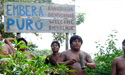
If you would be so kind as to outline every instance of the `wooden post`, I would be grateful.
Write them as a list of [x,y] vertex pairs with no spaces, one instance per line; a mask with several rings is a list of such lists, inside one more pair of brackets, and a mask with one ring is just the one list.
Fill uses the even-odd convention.
[[68,50],[68,43],[69,39],[68,41],[69,33],[66,33],[66,50]]

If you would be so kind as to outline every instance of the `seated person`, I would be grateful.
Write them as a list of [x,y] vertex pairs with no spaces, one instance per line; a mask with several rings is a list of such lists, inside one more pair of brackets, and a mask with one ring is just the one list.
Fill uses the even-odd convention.
[[[17,50],[18,49],[23,52],[24,52],[29,54],[24,56],[28,58],[26,59],[32,59],[31,55],[32,56],[34,56],[31,52],[27,52],[26,49],[27,48],[20,48],[21,44],[25,43],[24,44],[24,46],[27,46],[27,41],[23,38],[18,38],[17,41],[18,44],[21,40],[22,42],[17,46]],[[15,38],[6,38],[5,41],[6,45],[7,43],[13,51],[14,53],[15,51],[15,49],[11,46],[13,45],[9,42],[14,41]]]
[[[59,51],[58,53],[60,46],[60,45],[58,41],[53,41],[51,44],[51,48],[53,53],[52,54],[47,56],[45,60],[46,64],[50,63],[51,65],[56,66],[57,66],[57,61],[60,55]],[[52,75],[54,75],[53,73],[52,71],[51,74]],[[54,74],[56,75],[60,75],[58,74]]]

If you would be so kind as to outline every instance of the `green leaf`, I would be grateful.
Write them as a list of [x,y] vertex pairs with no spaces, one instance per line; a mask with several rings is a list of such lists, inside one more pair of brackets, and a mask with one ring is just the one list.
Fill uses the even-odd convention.
[[18,40],[14,39],[14,42],[17,46],[17,41]]
[[24,41],[20,41],[16,44],[17,46],[23,42]]
[[0,41],[0,46],[1,48],[2,44]]
[[69,70],[66,72],[79,72],[76,70]]
[[23,48],[29,48],[26,46],[21,46],[20,49]]
[[20,46],[20,50],[22,48],[24,48],[24,44],[26,43],[22,43]]

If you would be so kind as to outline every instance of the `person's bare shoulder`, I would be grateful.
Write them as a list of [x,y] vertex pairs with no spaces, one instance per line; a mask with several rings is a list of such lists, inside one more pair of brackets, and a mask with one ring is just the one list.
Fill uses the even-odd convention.
[[122,58],[124,57],[122,56],[120,56],[115,58],[114,57],[113,62],[117,62],[116,63]]
[[82,53],[86,56],[89,55],[87,52],[83,51],[80,52]]
[[120,56],[113,59],[118,60],[124,57],[122,56]]
[[84,51],[81,51],[83,54],[86,61],[88,61],[93,62],[93,61],[90,54]]
[[50,59],[51,55],[49,55],[45,58],[48,58],[49,57]]

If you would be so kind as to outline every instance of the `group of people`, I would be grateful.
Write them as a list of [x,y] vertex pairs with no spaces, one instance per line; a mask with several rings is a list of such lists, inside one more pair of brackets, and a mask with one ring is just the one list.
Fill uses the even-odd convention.
[[[61,65],[61,64],[71,65],[72,67],[69,67],[70,70],[77,70],[73,72],[70,72],[68,73],[69,75],[87,75],[85,68],[83,68],[83,66],[81,65],[81,60],[83,64],[85,64],[85,66],[87,66],[88,68],[90,68],[90,69],[95,69],[96,68],[96,65],[89,54],[79,49],[81,48],[81,45],[83,44],[83,41],[82,38],[79,36],[78,35],[75,35],[70,38],[70,49],[63,52],[62,53],[59,53],[59,48],[60,48],[60,45],[58,41],[54,41],[51,43],[51,49],[52,49],[53,53],[50,55],[47,56],[45,61],[46,61],[46,64],[50,63],[51,65],[59,67],[57,65],[58,62]],[[123,42],[122,42],[122,49],[123,49],[124,55],[116,58],[114,58],[113,62],[112,62],[112,70],[111,70],[111,75],[125,75],[125,40],[123,40]],[[82,59],[80,58],[80,54],[82,54],[83,57]],[[82,59],[85,61],[82,61]],[[57,75],[59,75],[58,73]],[[50,74],[53,75],[53,74]],[[48,59],[48,58],[50,58]]]
[[[95,69],[96,68],[96,64],[95,63],[92,59],[91,57],[88,53],[81,50],[80,51],[81,46],[83,43],[83,41],[81,37],[77,35],[73,35],[70,39],[70,49],[62,52],[60,53],[59,54],[60,44],[58,41],[53,41],[51,44],[51,48],[53,53],[52,54],[47,56],[45,60],[46,64],[50,64],[49,63],[54,66],[57,66],[58,68],[57,63],[61,64],[59,65],[65,64],[66,66],[70,65],[69,69],[72,70],[77,70],[73,72],[68,72],[69,75],[87,75],[85,68],[85,66],[86,66],[91,69]],[[122,44],[122,48],[124,52],[124,55],[116,58],[113,60],[112,65],[111,75],[125,75],[125,40],[123,40]],[[5,53],[5,55],[10,55],[8,54],[14,55],[15,50],[11,43],[12,40],[13,42],[15,38],[6,38],[5,41],[5,43],[3,43],[1,53]],[[20,46],[23,42],[24,46],[27,46],[27,41],[23,38],[19,38],[18,37],[17,42],[23,41],[17,46],[17,48],[23,52],[29,53],[29,55],[26,55],[27,59],[31,59],[31,55],[34,55],[31,53],[26,51],[26,48],[22,48],[20,49]],[[2,31],[0,31],[0,41],[2,38]],[[57,75],[52,73],[51,73],[51,75]],[[61,74],[56,74],[59,75]]]
[[70,40],[70,48],[72,48],[61,53],[59,53],[59,51],[60,45],[58,41],[53,41],[51,44],[51,48],[53,52],[52,54],[47,56],[46,59],[46,64],[50,63],[51,65],[55,66],[57,65],[57,61],[60,65],[64,64],[72,66],[68,68],[71,70],[75,70],[77,71],[67,73],[70,75],[85,75],[87,74],[85,68],[82,68],[80,62],[81,64],[81,60],[83,59],[80,59],[79,55],[82,54],[83,56],[84,62],[82,62],[84,64],[91,69],[95,69],[96,67],[95,63],[94,62],[89,54],[81,50],[80,51],[81,44],[82,46],[83,41],[81,37],[77,35],[75,35],[71,37]]

